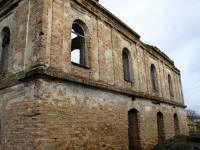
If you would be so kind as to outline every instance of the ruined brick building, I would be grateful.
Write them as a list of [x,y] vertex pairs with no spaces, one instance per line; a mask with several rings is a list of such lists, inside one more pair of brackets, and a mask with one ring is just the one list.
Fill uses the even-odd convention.
[[[140,41],[140,36],[103,7],[95,0],[0,0],[0,123],[0,150],[129,150],[148,150],[158,143],[177,134],[187,134],[187,123],[181,83],[180,72],[174,65],[173,61],[157,48],[146,44]],[[74,55],[79,57],[74,60]]]

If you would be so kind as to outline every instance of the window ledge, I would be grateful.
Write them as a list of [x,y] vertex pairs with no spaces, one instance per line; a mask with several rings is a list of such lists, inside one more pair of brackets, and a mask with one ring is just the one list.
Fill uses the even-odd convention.
[[86,69],[90,69],[90,67],[86,66],[73,62],[71,62],[71,64],[76,66],[81,67]]
[[153,89],[154,93],[159,93],[159,90],[157,89]]
[[131,81],[123,80],[127,83],[134,84],[134,81]]

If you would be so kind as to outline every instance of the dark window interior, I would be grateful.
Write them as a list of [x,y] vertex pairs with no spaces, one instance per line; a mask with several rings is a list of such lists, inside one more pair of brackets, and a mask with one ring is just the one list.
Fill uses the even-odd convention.
[[151,66],[151,73],[152,81],[153,89],[156,91],[158,91],[157,80],[157,76],[156,69],[153,63]]
[[159,144],[164,142],[165,138],[164,125],[163,114],[160,112],[158,112],[157,115],[157,120],[158,134],[158,142]]
[[0,73],[4,73],[7,72],[8,64],[8,49],[10,42],[10,29],[7,27],[6,27],[2,30],[1,35],[1,41],[2,39],[1,44],[1,50],[0,54],[1,52],[0,61]]
[[131,58],[130,53],[128,49],[124,48],[123,51],[123,65],[124,79],[125,81],[130,82],[132,81],[131,76],[132,76],[131,65]]
[[174,121],[175,135],[176,135],[180,134],[179,123],[178,119],[178,115],[176,114],[174,114]]
[[139,134],[139,126],[138,111],[135,109],[133,109],[129,111],[128,114],[128,124],[129,122],[128,126],[129,124],[128,128],[129,126],[128,130],[129,144],[129,149],[132,150],[141,150],[141,146]]
[[174,96],[173,90],[172,83],[171,75],[168,75],[168,80],[169,88],[170,96],[174,97],[172,96]]

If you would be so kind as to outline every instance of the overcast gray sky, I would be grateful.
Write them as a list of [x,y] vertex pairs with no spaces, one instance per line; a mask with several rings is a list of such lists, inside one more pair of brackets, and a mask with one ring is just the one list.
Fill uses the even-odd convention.
[[200,114],[200,0],[122,0],[100,0],[100,4],[101,4],[128,25],[141,36],[141,40],[146,43],[157,46],[159,48],[173,60],[174,60],[175,64],[181,71],[185,102],[188,107],[189,108],[194,110]]

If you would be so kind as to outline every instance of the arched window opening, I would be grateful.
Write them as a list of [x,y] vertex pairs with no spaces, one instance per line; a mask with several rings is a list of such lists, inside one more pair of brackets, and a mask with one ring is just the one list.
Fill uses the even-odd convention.
[[156,91],[158,91],[157,79],[157,75],[155,66],[153,63],[151,66],[151,74],[153,89]]
[[158,135],[158,143],[160,144],[164,142],[165,140],[164,124],[163,116],[164,115],[160,112],[158,112],[157,115],[157,121]]
[[176,135],[180,134],[179,123],[178,119],[178,115],[176,114],[174,114],[174,123],[175,135]]
[[171,76],[172,75],[168,74],[168,80],[169,88],[170,96],[173,97],[174,96],[172,82]]
[[123,57],[123,68],[124,76],[124,80],[128,82],[132,82],[132,72],[131,63],[132,65],[131,56],[129,50],[126,48],[123,49],[123,55],[122,53]]
[[72,25],[71,38],[71,62],[75,64],[77,64],[84,67],[89,67],[88,54],[88,48],[87,44],[88,38],[88,30],[86,24],[80,20],[75,20]]
[[141,145],[139,133],[139,124],[138,111],[135,109],[131,109],[128,113],[128,129],[129,145],[129,149],[132,150],[141,150]]
[[7,72],[8,64],[8,49],[10,42],[10,29],[7,27],[3,28],[3,29],[1,33],[1,37],[0,42],[1,42],[0,53],[0,73],[4,73]]

